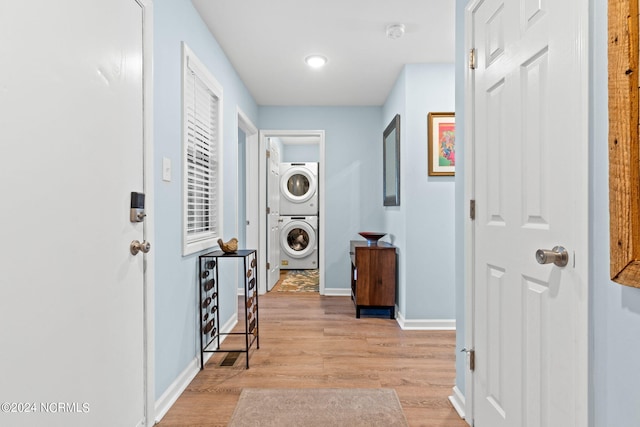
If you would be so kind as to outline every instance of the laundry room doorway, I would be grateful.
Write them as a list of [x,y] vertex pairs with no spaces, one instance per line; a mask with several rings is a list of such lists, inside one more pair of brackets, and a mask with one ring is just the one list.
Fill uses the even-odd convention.
[[[323,130],[268,130],[260,132],[260,179],[259,187],[260,223],[260,252],[265,255],[260,257],[259,286],[261,293],[270,291],[279,280],[281,272],[298,273],[317,277],[319,294],[324,294],[325,285],[323,272],[325,263],[324,248],[324,161],[325,139]],[[280,166],[276,173],[272,164],[271,147],[277,150],[278,161]],[[277,226],[273,225],[277,216]]]

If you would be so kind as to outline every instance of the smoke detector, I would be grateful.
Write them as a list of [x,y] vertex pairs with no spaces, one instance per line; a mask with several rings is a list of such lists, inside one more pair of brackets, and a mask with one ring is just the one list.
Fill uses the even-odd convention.
[[403,36],[405,31],[405,25],[403,24],[389,24],[386,28],[386,34],[388,38],[393,39],[397,39]]

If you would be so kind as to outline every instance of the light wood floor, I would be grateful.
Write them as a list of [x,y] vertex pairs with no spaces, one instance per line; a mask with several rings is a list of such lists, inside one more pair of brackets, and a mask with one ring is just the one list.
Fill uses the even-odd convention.
[[[384,316],[355,318],[355,309],[349,297],[324,297],[317,294],[301,293],[273,292],[259,297],[260,350],[253,348],[250,353],[250,369],[246,370],[244,353],[240,356],[233,367],[219,366],[226,353],[216,353],[161,421],[160,427],[181,426],[227,426],[243,388],[393,388],[397,393],[410,426],[469,427],[459,417],[447,399],[454,385],[455,331],[402,331],[395,320],[384,319]],[[222,347],[226,347],[235,336],[230,336]]]

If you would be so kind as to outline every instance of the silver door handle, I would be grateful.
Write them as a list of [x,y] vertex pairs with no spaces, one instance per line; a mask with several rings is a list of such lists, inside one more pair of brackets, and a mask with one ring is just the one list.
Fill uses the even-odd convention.
[[151,246],[149,242],[146,241],[140,242],[137,240],[133,240],[130,245],[130,251],[132,255],[137,255],[139,251],[140,252],[147,253],[149,252]]
[[547,264],[552,263],[559,267],[563,267],[567,265],[569,259],[569,255],[567,251],[564,247],[560,246],[555,246],[552,250],[540,249],[536,250],[536,259],[539,264]]

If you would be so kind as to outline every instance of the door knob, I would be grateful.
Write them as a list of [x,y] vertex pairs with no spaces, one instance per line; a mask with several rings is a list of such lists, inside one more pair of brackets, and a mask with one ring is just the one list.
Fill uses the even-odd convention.
[[569,255],[567,251],[564,247],[560,246],[555,246],[552,250],[540,249],[536,250],[536,259],[539,264],[547,264],[552,263],[560,267],[565,267],[568,263]]
[[139,251],[140,252],[147,253],[149,252],[151,246],[149,242],[146,241],[140,242],[137,240],[133,240],[130,245],[130,251],[132,255],[137,255]]

